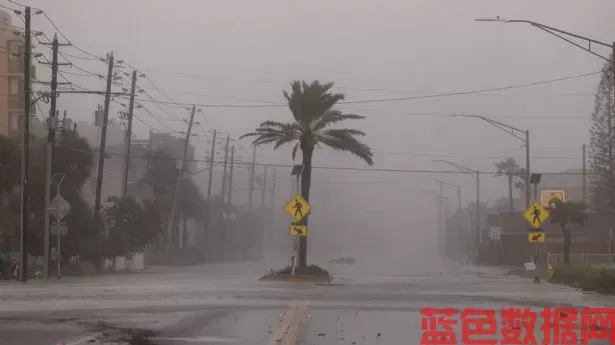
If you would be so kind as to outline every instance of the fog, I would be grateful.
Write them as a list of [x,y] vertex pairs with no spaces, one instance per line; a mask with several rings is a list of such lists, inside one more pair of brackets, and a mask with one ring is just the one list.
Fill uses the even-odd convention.
[[[197,159],[202,159],[209,150],[207,129],[215,129],[236,138],[267,120],[291,121],[290,111],[283,107],[225,107],[220,105],[267,105],[285,102],[281,94],[293,79],[335,81],[335,91],[345,93],[347,101],[384,99],[513,86],[599,71],[604,61],[535,28],[523,24],[476,23],[474,18],[502,16],[508,18],[533,20],[608,42],[615,30],[613,1],[479,1],[339,0],[335,1],[253,0],[214,1],[110,0],[21,0],[31,6],[43,8],[75,45],[101,57],[113,49],[115,56],[148,75],[156,86],[142,80],[137,84],[156,99],[195,104],[204,111],[192,142],[197,148]],[[463,205],[475,200],[474,176],[453,173],[453,167],[432,161],[443,158],[483,172],[495,172],[494,163],[508,156],[524,163],[524,148],[518,140],[477,119],[449,116],[453,114],[481,114],[531,132],[532,171],[556,172],[581,166],[581,145],[587,143],[594,91],[599,79],[598,74],[534,86],[454,96],[340,105],[338,109],[367,116],[365,120],[349,121],[342,126],[366,131],[365,143],[375,151],[373,170],[351,155],[324,148],[315,151],[307,261],[322,262],[341,256],[353,256],[360,262],[385,265],[394,262],[419,268],[437,257],[437,184],[430,177],[460,185]],[[177,106],[142,102],[149,110],[159,115],[166,129],[143,109],[136,111],[135,136],[146,139],[151,126],[158,131],[185,131],[186,124],[165,114],[187,119],[189,111]],[[294,192],[295,184],[288,167],[276,168],[275,229],[289,249],[270,249],[281,255],[290,255],[289,219],[282,208]],[[77,120],[90,121],[96,105],[103,103],[100,96],[61,95],[57,106]],[[259,164],[291,165],[291,145],[274,151],[271,146],[258,147]],[[481,179],[481,200],[490,201],[508,195],[504,179],[486,176]],[[104,90],[104,81],[64,65],[67,77],[82,87]],[[236,203],[247,203],[248,169],[238,165],[234,179],[239,191],[232,197]],[[84,69],[104,75],[107,65],[96,60],[70,59]],[[33,16],[33,28],[52,36],[55,30],[43,16]],[[445,188],[446,207],[453,213],[456,206],[455,188]],[[236,142],[244,162],[251,158],[250,140]],[[195,177],[202,193],[206,193],[206,173]],[[38,79],[48,80],[49,69],[38,66]],[[220,189],[220,169],[215,172],[214,191]],[[65,47],[64,52],[84,57],[75,47]],[[112,113],[115,118],[120,106],[112,102]],[[37,45],[37,51],[48,54],[48,48]],[[384,170],[416,170],[420,172],[393,172]],[[317,167],[351,168],[346,170],[322,169]]]

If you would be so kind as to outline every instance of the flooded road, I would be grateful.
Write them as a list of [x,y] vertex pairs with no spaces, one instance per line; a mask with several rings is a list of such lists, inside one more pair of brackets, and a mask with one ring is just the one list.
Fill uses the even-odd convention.
[[58,282],[32,282],[26,286],[15,285],[0,285],[0,334],[3,344],[11,345],[36,344],[173,344],[350,344],[419,344],[421,339],[422,310],[426,308],[442,309],[451,308],[459,312],[450,318],[460,323],[452,329],[460,341],[462,335],[459,316],[466,308],[490,310],[499,313],[502,308],[529,308],[538,313],[544,308],[595,306],[606,305],[613,302],[611,298],[584,294],[571,288],[543,283],[536,286],[527,279],[506,275],[504,270],[459,265],[440,271],[380,275],[375,272],[366,274],[351,266],[330,266],[336,277],[332,284],[260,282],[257,275],[246,272],[256,270],[238,265],[219,270],[214,267],[191,268],[180,272],[168,271],[98,278],[68,279]]

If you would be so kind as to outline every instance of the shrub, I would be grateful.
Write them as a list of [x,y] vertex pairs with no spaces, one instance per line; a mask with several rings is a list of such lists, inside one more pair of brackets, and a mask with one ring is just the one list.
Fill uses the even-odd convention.
[[551,282],[564,284],[583,289],[584,290],[611,293],[615,293],[615,270],[611,269],[585,267],[573,265],[566,265],[555,269],[553,276],[550,280]]
[[62,268],[61,275],[70,276],[89,276],[98,273],[98,269],[96,267],[92,262],[88,261],[78,261],[70,264]]

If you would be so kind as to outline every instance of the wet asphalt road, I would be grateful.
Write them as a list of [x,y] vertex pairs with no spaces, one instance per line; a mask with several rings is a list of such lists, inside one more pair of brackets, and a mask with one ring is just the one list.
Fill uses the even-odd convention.
[[[421,308],[498,309],[505,307],[529,307],[537,311],[545,307],[613,306],[614,298],[584,294],[568,287],[545,284],[536,285],[523,278],[508,276],[501,270],[446,263],[444,268],[384,275],[378,270],[361,270],[359,266],[328,266],[337,275],[333,284],[258,282],[255,265],[212,265],[175,272],[170,270],[161,272],[123,275],[112,277],[64,280],[59,282],[33,282],[25,286],[18,284],[0,285],[0,343],[8,345],[69,344],[158,344],[162,345],[235,343],[240,344],[419,344],[421,337]],[[460,326],[456,330],[460,339]]]

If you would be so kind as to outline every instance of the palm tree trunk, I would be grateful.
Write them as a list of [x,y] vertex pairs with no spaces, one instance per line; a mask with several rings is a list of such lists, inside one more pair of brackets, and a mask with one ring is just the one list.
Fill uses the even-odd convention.
[[514,213],[513,194],[513,178],[512,174],[509,174],[507,175],[508,179],[508,184],[509,202],[510,212],[511,214]]
[[563,245],[563,258],[564,264],[569,264],[570,262],[571,237],[570,228],[568,223],[563,223],[562,226],[562,233],[564,238]]
[[[311,181],[312,164],[313,147],[309,147],[306,145],[302,145],[303,163],[304,166],[301,177],[301,194],[304,199],[309,202],[309,200]],[[307,237],[300,237],[299,242],[299,267],[303,268],[307,267]],[[306,226],[308,225],[308,215],[306,215],[300,223]]]

